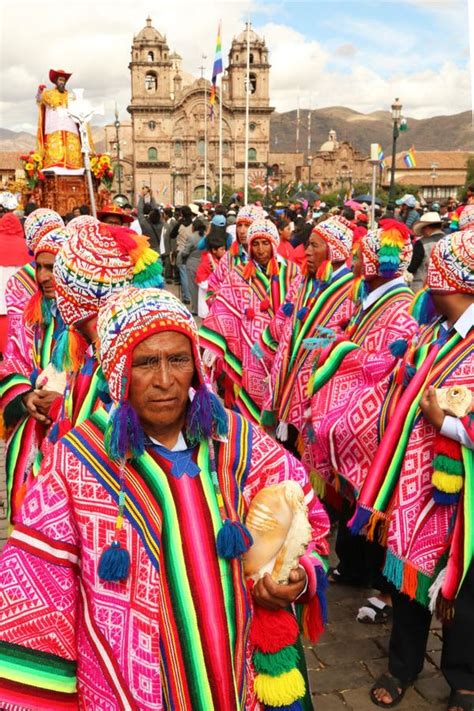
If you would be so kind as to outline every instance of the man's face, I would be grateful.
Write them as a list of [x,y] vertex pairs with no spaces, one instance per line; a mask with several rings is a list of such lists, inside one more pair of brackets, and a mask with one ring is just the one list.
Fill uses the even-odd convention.
[[59,92],[64,93],[65,89],[66,81],[64,77],[58,77],[56,81],[56,85]]
[[137,345],[133,352],[129,396],[130,403],[136,411],[142,425],[147,433],[159,437],[159,433],[167,431],[175,425],[180,428],[184,420],[188,399],[189,390],[192,384],[195,370],[191,341],[183,334],[171,331],[151,335]]
[[328,257],[328,250],[327,245],[323,238],[316,233],[312,233],[309,238],[309,240],[305,251],[307,259],[308,271],[310,275],[314,275],[319,267]]
[[75,207],[72,212],[73,212],[74,217],[79,217],[81,214],[80,208],[79,207]]
[[122,219],[120,215],[110,214],[111,215],[106,215],[102,218],[101,222],[108,224],[117,225],[121,226],[123,223],[122,224]]
[[218,260],[222,258],[226,251],[225,246],[221,246],[217,248],[213,248],[211,251],[214,257]]
[[247,248],[247,236],[249,225],[244,223],[237,223],[236,228],[236,234],[237,240],[242,247]]
[[36,264],[36,268],[35,270],[37,283],[44,296],[47,298],[55,298],[53,270],[55,256],[48,252],[40,252],[35,259]]
[[272,256],[272,245],[270,241],[266,239],[256,239],[252,241],[252,245],[251,249],[252,253],[252,257],[261,267],[265,268],[268,264]]

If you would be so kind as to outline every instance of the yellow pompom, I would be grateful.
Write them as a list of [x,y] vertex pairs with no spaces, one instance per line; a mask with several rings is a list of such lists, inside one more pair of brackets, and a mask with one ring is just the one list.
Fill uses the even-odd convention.
[[135,274],[139,273],[158,260],[158,253],[150,248],[146,248],[145,250],[139,257],[135,263],[134,270]]
[[464,478],[459,475],[448,474],[437,470],[433,472],[432,481],[433,486],[440,491],[447,493],[457,493],[462,490]]
[[291,671],[284,673],[277,677],[273,677],[266,674],[259,674],[255,677],[254,684],[254,689],[257,697],[261,703],[270,706],[283,706],[291,704],[305,695],[305,682],[299,670],[293,668]]
[[320,499],[325,497],[326,491],[326,483],[317,470],[311,470],[309,477],[314,491]]

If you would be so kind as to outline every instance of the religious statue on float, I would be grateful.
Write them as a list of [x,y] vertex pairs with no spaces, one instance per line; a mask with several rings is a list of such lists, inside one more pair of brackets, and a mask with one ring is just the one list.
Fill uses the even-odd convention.
[[83,155],[81,149],[81,142],[78,127],[67,111],[69,101],[75,98],[73,94],[67,91],[66,86],[71,74],[61,69],[57,70],[51,69],[49,73],[49,79],[56,86],[47,90],[44,84],[39,86],[36,98],[39,109],[37,140],[37,152],[41,155],[43,164],[42,169],[61,175],[82,175],[84,171]]

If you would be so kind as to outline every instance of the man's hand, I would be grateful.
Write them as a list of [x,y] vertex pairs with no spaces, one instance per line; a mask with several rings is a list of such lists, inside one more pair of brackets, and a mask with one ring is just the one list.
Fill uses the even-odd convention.
[[38,389],[30,392],[23,396],[23,403],[30,416],[42,423],[46,424],[50,424],[51,420],[48,416],[49,409],[52,403],[56,398],[61,396],[60,393]]
[[420,401],[420,407],[424,416],[437,430],[441,430],[444,420],[445,414],[439,405],[437,401],[435,390],[432,386],[425,390]]
[[252,592],[256,602],[263,607],[274,610],[286,608],[290,604],[301,594],[305,587],[307,576],[303,568],[299,567],[294,569],[290,572],[289,579],[289,583],[286,585],[277,584],[267,572],[254,586]]
[[49,415],[49,410],[53,402],[59,397],[61,397],[61,394],[53,391],[46,390],[40,389],[34,391],[37,396],[36,405],[37,410],[43,415]]

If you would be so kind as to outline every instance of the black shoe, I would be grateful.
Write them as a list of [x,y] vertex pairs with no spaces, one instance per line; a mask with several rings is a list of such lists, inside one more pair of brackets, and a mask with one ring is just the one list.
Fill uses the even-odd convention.
[[192,302],[188,299],[182,299],[182,303],[186,305],[192,304],[190,303]]

